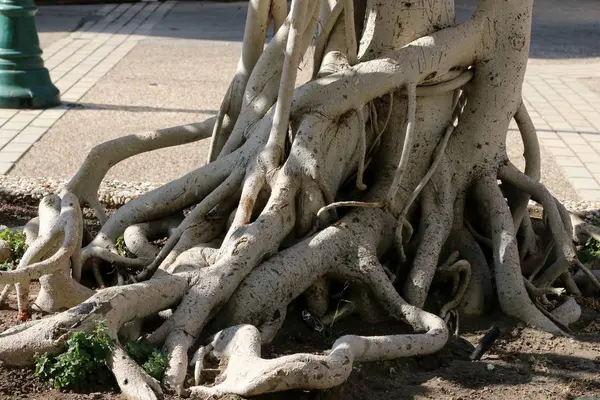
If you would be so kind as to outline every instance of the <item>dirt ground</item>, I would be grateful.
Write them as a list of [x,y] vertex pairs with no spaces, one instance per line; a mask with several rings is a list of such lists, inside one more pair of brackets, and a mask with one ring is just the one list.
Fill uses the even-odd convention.
[[[299,391],[259,396],[263,400],[324,400],[345,399],[368,400],[427,399],[529,399],[600,399],[600,298],[577,298],[583,310],[582,318],[570,328],[576,333],[571,337],[557,337],[525,327],[518,322],[498,314],[472,320],[461,319],[459,338],[451,340],[444,349],[435,355],[382,362],[356,364],[353,373],[344,385],[327,391]],[[328,331],[316,332],[300,319],[301,307],[292,305],[288,313],[288,319],[274,342],[264,348],[265,357],[303,351],[317,351],[327,349],[337,337],[346,333],[373,335],[404,332],[406,328],[396,323],[370,325],[351,319],[341,321]],[[115,400],[121,398],[115,385],[100,386],[91,381],[87,393],[59,392],[36,377],[31,369],[18,369],[0,366],[0,399],[46,399],[55,400],[96,399]],[[0,225],[19,226],[38,213],[34,202],[21,201],[17,204],[0,204]],[[480,361],[470,361],[469,355],[482,337],[494,324],[500,328],[500,337]],[[17,323],[14,296],[6,307],[0,310],[0,332]],[[227,400],[240,399],[236,396],[225,396]],[[92,230],[95,226],[89,221],[89,226]],[[166,395],[167,400],[176,398]]]

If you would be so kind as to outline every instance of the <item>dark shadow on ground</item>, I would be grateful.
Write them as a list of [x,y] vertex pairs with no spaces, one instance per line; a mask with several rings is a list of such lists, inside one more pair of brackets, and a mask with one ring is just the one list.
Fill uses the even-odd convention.
[[102,104],[82,102],[73,103],[65,102],[62,104],[70,109],[68,110],[112,110],[132,112],[165,112],[199,114],[217,115],[217,110],[190,109],[170,108],[159,107],[141,106],[120,105],[108,104]]

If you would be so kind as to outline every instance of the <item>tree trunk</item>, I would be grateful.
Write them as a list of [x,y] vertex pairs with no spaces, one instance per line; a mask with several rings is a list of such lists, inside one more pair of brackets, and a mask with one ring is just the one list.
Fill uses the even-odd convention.
[[[38,305],[47,311],[75,307],[41,322],[31,322],[1,336],[0,359],[11,364],[31,363],[34,352],[59,352],[62,344],[52,333],[78,319],[102,315],[115,335],[125,322],[146,318],[176,304],[174,313],[149,339],[163,345],[170,358],[163,384],[179,393],[197,396],[227,393],[250,395],[290,389],[322,389],[341,384],[352,370],[352,363],[435,353],[445,345],[449,335],[445,320],[455,313],[480,315],[497,300],[503,312],[546,331],[560,333],[572,319],[564,306],[553,313],[546,298],[561,291],[552,287],[559,277],[575,295],[579,291],[570,274],[574,267],[586,269],[576,258],[569,215],[539,181],[539,145],[521,95],[529,48],[533,0],[482,0],[470,20],[456,25],[453,0],[375,1],[294,0],[288,18],[283,0],[251,0],[240,63],[217,116],[201,123],[124,137],[96,146],[58,197],[49,197],[40,204],[39,235],[28,235],[31,244],[17,270],[0,273],[0,282],[18,287],[20,317],[28,318],[28,283],[41,277],[44,291]],[[209,162],[184,176],[129,202],[108,219],[97,199],[98,186],[110,167],[135,154],[203,139],[212,136]],[[296,354],[269,360],[260,358],[260,345],[273,339],[285,319],[288,304],[304,295],[313,314],[325,322],[354,312],[364,319],[389,318],[407,322],[415,333],[373,337],[347,335],[338,339],[327,354]],[[109,363],[128,397],[148,399],[161,391],[132,360],[119,361],[123,349],[116,347]],[[226,361],[218,384],[185,387],[189,350],[197,350],[192,360],[197,378],[208,353]],[[506,135],[511,119],[516,118],[525,146],[526,172],[517,171],[506,155]],[[79,283],[81,276],[93,271],[99,280],[108,264],[118,265],[118,285],[94,293]],[[82,249],[80,204],[92,207],[103,226],[99,234]],[[294,88],[298,64],[310,45],[319,19],[319,32],[315,43],[313,80]],[[348,305],[339,311],[331,302],[330,283],[349,282]],[[545,218],[536,232],[526,210],[530,198],[544,206]],[[122,233],[137,258],[119,256],[114,245]],[[272,21],[277,34],[264,48],[266,28]],[[149,242],[165,235],[169,238],[160,251]],[[208,332],[216,335],[198,349],[197,339]],[[441,293],[431,290],[434,279],[451,290]],[[426,299],[442,306],[424,311]],[[553,256],[540,257],[539,249],[550,249]],[[548,231],[552,241],[547,244],[539,231]],[[131,376],[129,386],[121,382],[124,375]],[[182,219],[183,209],[194,209]]]

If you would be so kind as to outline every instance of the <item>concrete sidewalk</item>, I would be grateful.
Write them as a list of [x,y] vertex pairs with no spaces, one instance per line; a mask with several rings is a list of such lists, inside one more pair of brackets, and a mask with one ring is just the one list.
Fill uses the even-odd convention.
[[[215,114],[235,69],[240,52],[247,3],[153,2],[115,5],[39,7],[38,27],[45,60],[54,81],[61,91],[65,105],[42,111],[22,111],[0,110],[0,172],[13,176],[67,178],[73,175],[89,150],[98,143],[130,133],[199,121]],[[566,3],[556,0],[536,0],[531,56],[524,89],[525,99],[538,128],[543,150],[543,180],[559,199],[600,201],[600,93],[593,91],[600,78],[600,3],[592,0],[573,0]],[[108,178],[126,181],[166,182],[204,164],[208,142],[206,141],[137,156],[118,165],[109,172]],[[517,131],[511,129],[508,145],[511,157],[520,165],[522,150]],[[472,11],[474,0],[457,1],[459,19],[466,19]],[[303,80],[309,75],[310,67],[304,64],[301,73]]]

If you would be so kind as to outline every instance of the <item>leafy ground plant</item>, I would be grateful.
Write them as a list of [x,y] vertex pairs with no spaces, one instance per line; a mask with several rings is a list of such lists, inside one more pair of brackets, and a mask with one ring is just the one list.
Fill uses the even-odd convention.
[[[594,238],[590,237],[586,242],[584,247],[580,253],[580,261],[584,263],[590,262],[594,260],[600,259],[600,242]],[[594,217],[592,221],[593,225],[600,227],[600,218]]]
[[584,248],[580,254],[580,260],[584,263],[586,263],[596,259],[600,259],[600,242],[593,238],[589,238],[586,243]]
[[66,351],[56,356],[40,355],[36,356],[35,374],[41,378],[49,380],[54,387],[58,389],[64,388],[81,389],[83,385],[89,384],[89,379],[93,377],[94,381],[104,381],[110,378],[110,374],[106,364],[106,359],[115,341],[110,337],[105,324],[99,322],[92,332],[75,332],[66,342]]
[[125,243],[124,236],[122,235],[116,239],[115,247],[119,255],[130,258],[135,258],[134,254],[130,252]]
[[28,247],[25,242],[25,236],[23,232],[19,231],[13,232],[8,229],[4,229],[4,230],[0,232],[0,239],[10,243],[11,253],[11,259],[4,262],[0,263],[0,270],[5,271],[10,270],[19,263],[27,248]]
[[156,346],[147,341],[130,341],[125,345],[125,349],[130,356],[138,363],[139,363],[148,374],[154,378],[160,381],[163,377],[168,364],[168,356],[160,351]]

